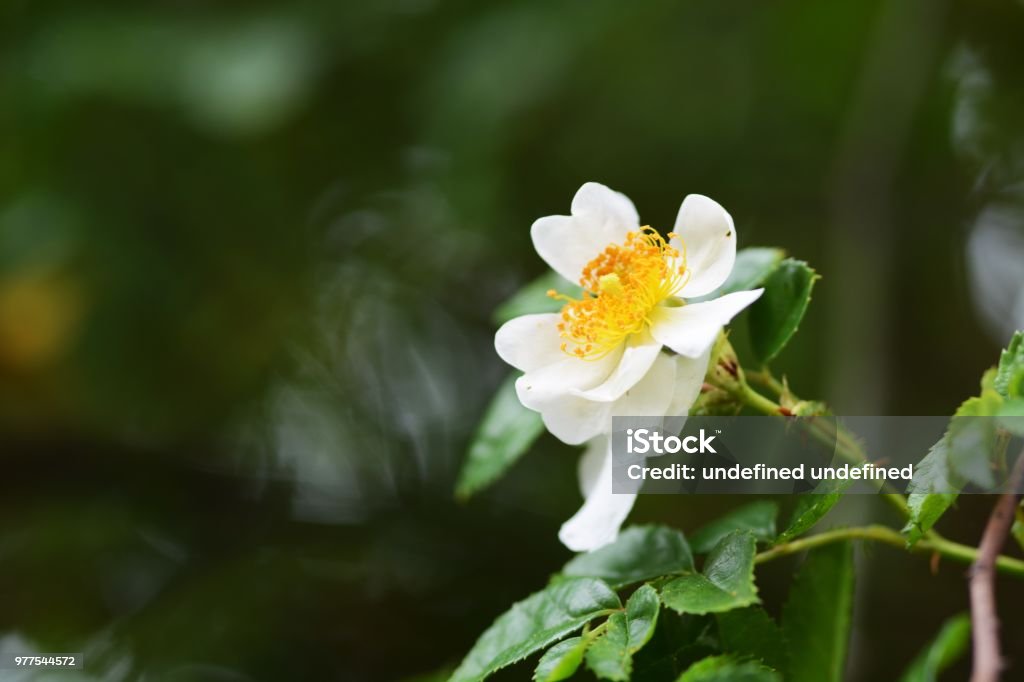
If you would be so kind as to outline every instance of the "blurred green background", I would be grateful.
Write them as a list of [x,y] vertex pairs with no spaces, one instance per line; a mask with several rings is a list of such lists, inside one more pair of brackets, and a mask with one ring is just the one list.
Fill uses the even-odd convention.
[[[879,2],[548,2],[393,0],[371,3],[92,3],[9,0],[0,14],[0,651],[86,652],[87,671],[59,680],[394,680],[451,667],[507,604],[537,589],[569,556],[556,539],[557,527],[578,508],[574,451],[547,436],[496,488],[462,506],[452,501],[453,482],[475,422],[506,369],[493,352],[492,308],[543,269],[527,237],[534,218],[567,211],[575,189],[592,179],[631,195],[647,224],[668,228],[685,193],[708,193],[733,213],[742,245],[779,245],[823,274],[801,332],[776,364],[802,395],[826,397],[840,414],[948,414],[969,394],[1012,330],[1024,322],[1024,3],[992,0]],[[967,607],[963,566],[941,566],[882,547],[861,553],[849,678],[890,680],[934,633],[939,620]],[[641,497],[632,520],[659,520],[691,531],[738,500]],[[947,535],[975,544],[992,500],[973,496],[941,524]],[[873,499],[846,500],[830,522],[896,521]],[[758,571],[769,611],[784,598],[793,563]],[[1010,653],[1024,651],[1024,617],[1006,608],[1003,631]],[[1020,603],[1024,590],[1004,580],[999,596]],[[525,667],[507,671],[506,679],[526,679]]]

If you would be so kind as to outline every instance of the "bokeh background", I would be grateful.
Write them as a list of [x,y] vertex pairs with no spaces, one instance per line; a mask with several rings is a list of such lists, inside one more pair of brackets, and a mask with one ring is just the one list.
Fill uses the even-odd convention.
[[[685,193],[708,193],[734,215],[742,245],[778,245],[823,274],[801,332],[776,365],[802,395],[826,397],[840,414],[948,414],[971,393],[1013,328],[1024,326],[1024,6],[1009,0],[613,2],[383,0],[379,2],[208,3],[193,1],[112,4],[10,0],[0,9],[0,651],[86,652],[87,670],[58,680],[395,680],[449,669],[506,605],[538,588],[568,557],[556,529],[579,506],[574,451],[546,435],[500,484],[464,505],[453,501],[454,478],[487,399],[507,372],[492,350],[492,308],[544,269],[527,237],[535,217],[567,212],[573,192],[586,180],[598,180],[632,196],[645,222],[667,229]],[[964,569],[882,548],[860,553],[850,680],[894,678],[946,617],[967,608]],[[643,497],[632,517],[694,529],[738,500]],[[991,501],[975,496],[939,526],[955,539],[976,543]],[[831,523],[894,520],[876,499],[844,501]],[[781,562],[758,571],[769,611],[782,601],[794,564]],[[1024,616],[1005,607],[1006,648],[1021,658]],[[1000,581],[1004,604],[1021,603],[1022,586]],[[525,680],[529,665],[504,674]]]

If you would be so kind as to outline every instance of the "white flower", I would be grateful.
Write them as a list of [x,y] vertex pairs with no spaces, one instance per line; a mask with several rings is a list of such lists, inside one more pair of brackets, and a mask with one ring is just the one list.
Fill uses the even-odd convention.
[[587,463],[586,505],[562,528],[561,538],[572,550],[588,549],[613,539],[633,502],[632,495],[611,495],[611,467],[607,444],[612,415],[685,415],[700,390],[711,349],[721,328],[760,296],[762,290],[737,292],[704,302],[688,303],[685,299],[708,295],[726,281],[735,261],[736,232],[730,215],[707,196],[689,195],[683,202],[668,241],[647,227],[641,227],[636,209],[627,197],[597,183],[586,183],[574,196],[570,216],[550,216],[535,221],[530,232],[537,252],[559,275],[585,289],[580,299],[549,292],[566,303],[560,313],[525,315],[507,322],[496,333],[495,346],[502,359],[525,373],[516,382],[517,393],[523,405],[540,413],[549,431],[568,444],[592,442],[582,462],[597,462],[602,452],[601,465]]
[[[634,505],[636,493],[613,493],[611,439],[608,435],[601,434],[590,440],[578,463],[578,479],[585,504],[560,528],[559,537],[565,546],[576,552],[593,550],[615,540],[620,528]],[[674,383],[670,404],[661,411],[631,410],[627,409],[619,415],[668,416],[685,416],[699,394],[706,371],[711,348],[700,357],[695,359],[677,355],[670,358],[662,353],[650,371],[631,393],[644,393],[652,377],[668,375]],[[675,366],[658,367],[663,358]]]

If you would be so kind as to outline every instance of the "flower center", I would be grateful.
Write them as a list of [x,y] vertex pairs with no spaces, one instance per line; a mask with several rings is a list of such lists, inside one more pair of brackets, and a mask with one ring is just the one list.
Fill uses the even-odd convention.
[[[563,339],[562,350],[572,355],[586,359],[599,359],[618,347],[630,335],[641,331],[648,324],[651,311],[660,303],[680,290],[689,278],[684,247],[682,255],[650,227],[644,227],[638,232],[630,232],[624,244],[612,244],[584,267],[579,284],[585,290],[578,300],[551,290],[547,292],[550,297],[564,301],[558,328]],[[669,240],[678,236],[673,233],[668,233]]]

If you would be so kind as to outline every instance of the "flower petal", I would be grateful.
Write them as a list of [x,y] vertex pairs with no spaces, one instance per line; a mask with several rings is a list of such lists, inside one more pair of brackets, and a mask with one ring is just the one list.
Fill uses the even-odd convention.
[[673,231],[680,236],[669,242],[681,252],[685,249],[687,267],[690,272],[690,278],[678,294],[686,299],[710,294],[726,281],[734,265],[736,250],[736,232],[732,218],[722,206],[708,197],[692,193],[685,198],[680,208]]
[[633,204],[626,196],[598,183],[583,184],[573,199],[570,216],[550,216],[538,219],[531,227],[531,236],[537,253],[557,272],[569,282],[579,283],[584,266],[611,244],[624,244],[628,232],[639,230],[639,217]]
[[719,330],[737,314],[756,300],[764,290],[758,290],[736,292],[708,301],[676,307],[658,307],[651,314],[651,333],[657,340],[677,353],[692,358],[700,357],[714,342]]
[[698,358],[692,358],[682,355],[677,355],[674,359],[676,364],[674,392],[665,415],[671,417],[688,415],[693,404],[699,396],[707,370],[713,345],[712,343]]
[[594,488],[599,477],[608,446],[608,435],[599,435],[588,442],[584,451],[578,461],[577,471],[580,490],[583,497],[587,497]]
[[597,436],[610,430],[612,407],[615,403],[594,401],[571,395],[563,395],[557,399],[549,401],[540,411],[545,426],[550,433],[563,442],[573,445],[581,444]]
[[663,346],[646,332],[633,335],[627,343],[616,368],[603,383],[589,390],[572,389],[571,394],[590,400],[608,402],[616,400],[640,381],[651,367]]
[[626,195],[615,191],[600,183],[588,182],[583,185],[574,196],[571,207],[571,215],[583,218],[592,224],[601,226],[610,236],[620,232],[624,237],[626,232],[639,228],[639,216],[633,203]]
[[551,433],[564,442],[571,444],[579,444],[611,431],[612,416],[633,416],[662,415],[672,399],[675,386],[675,362],[667,354],[658,354],[645,376],[634,386],[613,402],[589,400],[575,395],[564,395],[548,401],[539,408],[546,427]]
[[639,416],[664,415],[674,395],[676,380],[676,361],[670,356],[661,352],[656,358],[650,369],[640,382],[613,403],[611,415],[616,416]]
[[525,315],[511,319],[500,327],[495,336],[495,347],[498,354],[505,362],[522,371],[529,372],[563,360],[567,357],[560,347],[562,342],[557,326],[561,320],[560,314],[555,313]]
[[529,371],[517,380],[516,386],[519,399],[528,408],[541,411],[549,402],[567,397],[572,389],[586,390],[594,387],[606,380],[618,365],[622,352],[622,347],[598,360],[585,360],[562,353],[562,358],[553,363]]
[[574,516],[563,524],[559,532],[559,539],[571,550],[579,552],[594,550],[615,540],[624,521],[634,505],[636,494],[613,494],[612,489],[612,461],[610,447],[605,437],[605,445],[600,468],[596,480],[586,496],[584,504]]

